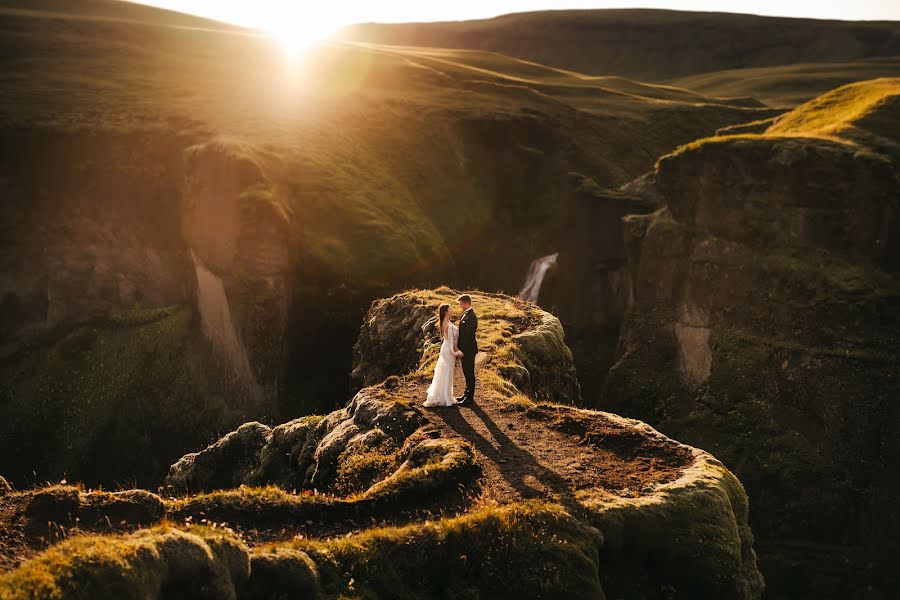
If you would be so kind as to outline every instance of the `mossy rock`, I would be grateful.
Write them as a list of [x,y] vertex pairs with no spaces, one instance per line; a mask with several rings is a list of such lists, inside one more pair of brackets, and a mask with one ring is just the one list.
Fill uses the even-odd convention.
[[320,584],[317,566],[305,552],[288,549],[274,549],[274,550],[253,555],[251,559],[251,575],[240,596],[242,600],[273,600],[299,598],[314,600],[320,597]]
[[193,491],[198,492],[239,486],[259,465],[260,452],[270,438],[271,429],[258,422],[250,422],[242,425],[236,430],[221,438],[201,452],[188,454],[171,466],[166,481],[166,485],[180,492]]
[[458,518],[400,528],[378,529],[332,542],[294,542],[282,546],[304,551],[317,566],[322,582],[323,596],[329,598],[352,596],[406,598],[593,598],[604,598],[598,578],[598,550],[602,544],[602,534],[556,507],[539,503],[528,503],[497,509],[485,509]]
[[79,537],[63,542],[11,572],[0,576],[0,598],[7,600],[50,598],[89,598],[119,600],[174,596],[214,600],[237,598],[237,590],[248,580],[250,568],[249,552],[238,538],[224,532],[197,527],[184,531],[167,525],[121,537]]
[[159,523],[166,516],[166,507],[164,501],[157,495],[142,489],[134,489],[115,492],[96,492],[82,493],[81,504],[78,514],[81,524],[89,526],[105,522],[111,525],[120,524],[143,526]]
[[33,521],[41,523],[49,523],[68,524],[77,518],[80,505],[80,498],[78,488],[60,485],[47,488],[38,491],[33,494],[26,507],[26,515]]

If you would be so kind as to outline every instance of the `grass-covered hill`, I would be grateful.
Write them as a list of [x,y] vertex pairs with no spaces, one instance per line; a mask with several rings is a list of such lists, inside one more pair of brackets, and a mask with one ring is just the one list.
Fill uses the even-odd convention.
[[753,97],[771,106],[795,107],[831,90],[853,82],[885,77],[900,77],[900,56],[863,59],[849,62],[814,62],[767,67],[741,68],[697,74],[672,80],[671,84],[705,94],[728,97]]
[[143,490],[108,492],[61,485],[24,491],[0,487],[0,599],[181,597],[200,598],[539,598],[670,597],[760,599],[763,581],[757,569],[746,496],[738,480],[711,455],[666,438],[643,423],[558,402],[573,400],[573,364],[558,319],[532,305],[500,294],[472,293],[482,334],[475,407],[428,409],[420,407],[441,342],[434,329],[436,305],[452,300],[459,292],[441,288],[408,292],[375,302],[366,317],[357,346],[357,365],[371,377],[380,370],[382,380],[361,390],[345,407],[325,415],[304,417],[271,428],[253,421],[172,465],[163,497]]
[[755,504],[751,522],[759,542],[761,562],[770,589],[780,598],[845,597],[864,592],[893,598],[900,588],[890,555],[900,526],[895,512],[900,454],[896,439],[900,336],[900,78],[887,78],[847,85],[819,97],[772,121],[693,143],[659,160],[653,179],[665,207],[653,214],[626,218],[625,232],[632,299],[622,327],[616,361],[607,380],[603,406],[652,423],[666,433],[713,452],[740,476]]
[[900,55],[900,24],[893,22],[842,22],[766,17],[736,14],[646,10],[615,9],[611,10],[562,10],[511,14],[484,20],[439,23],[363,24],[348,28],[344,33],[346,39],[393,44],[489,50],[554,66],[597,75],[616,75],[656,82],[697,74],[738,68],[771,67],[810,62],[841,62]]
[[[298,62],[289,59],[277,45],[255,33],[114,1],[0,3],[0,169],[4,198],[0,208],[0,471],[18,481],[77,477],[93,482],[156,481],[188,441],[204,442],[247,417],[267,419],[329,409],[343,399],[359,317],[373,297],[402,288],[445,281],[516,292],[532,258],[547,253],[565,232],[571,190],[587,181],[602,186],[625,182],[650,168],[658,155],[719,128],[776,114],[750,101],[721,100],[666,86],[584,75],[490,53],[331,43]],[[186,402],[197,420],[178,418]]]

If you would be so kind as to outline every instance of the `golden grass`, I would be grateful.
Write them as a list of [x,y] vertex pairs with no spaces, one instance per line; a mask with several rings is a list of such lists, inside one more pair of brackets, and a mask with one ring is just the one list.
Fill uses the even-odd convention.
[[881,57],[871,59],[841,62],[825,62],[794,64],[777,66],[736,69],[699,74],[673,80],[674,85],[708,95],[726,97],[754,97],[773,107],[793,108],[831,90],[850,83],[888,76],[895,77],[900,76],[900,57]]
[[[771,124],[761,133],[740,133],[703,138],[681,146],[669,156],[675,156],[713,144],[744,140],[757,140],[787,138],[816,138],[853,146],[863,146],[874,136],[883,135],[893,139],[898,134],[892,108],[888,108],[888,114],[880,115],[881,111],[891,103],[896,103],[900,97],[900,78],[880,78],[846,85],[808,102],[785,114],[772,120]],[[765,125],[765,121],[748,123],[748,126]],[[870,118],[878,119],[878,123],[866,124]],[[887,143],[896,145],[899,140],[892,139]],[[886,128],[883,120],[889,124]]]
[[900,96],[900,78],[884,78],[846,85],[823,95],[801,106],[779,118],[765,132],[765,136],[791,136],[824,137],[838,136],[884,104],[890,98]]

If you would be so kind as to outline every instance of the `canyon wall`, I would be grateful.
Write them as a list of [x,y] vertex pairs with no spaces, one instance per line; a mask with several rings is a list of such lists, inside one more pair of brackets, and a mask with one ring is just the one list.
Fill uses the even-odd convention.
[[[900,290],[898,254],[900,181],[897,158],[898,139],[889,127],[871,125],[898,122],[896,92],[879,95],[875,89],[852,86],[777,122],[763,135],[713,138],[686,147],[658,162],[653,182],[666,206],[650,214],[625,217],[624,226],[630,300],[601,403],[612,410],[647,420],[668,434],[715,453],[743,480],[753,502],[751,521],[760,541],[762,567],[776,597],[844,597],[865,586],[888,597],[897,590],[887,554],[900,525],[889,499],[900,493],[896,472],[900,456],[893,431],[900,423],[895,401],[900,373]],[[787,127],[801,119],[806,128],[826,111],[833,125],[847,99],[871,94],[875,98],[827,137]]]

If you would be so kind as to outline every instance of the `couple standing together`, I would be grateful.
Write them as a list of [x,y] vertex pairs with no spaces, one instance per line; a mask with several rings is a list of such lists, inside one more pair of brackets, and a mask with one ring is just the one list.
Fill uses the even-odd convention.
[[[456,299],[462,313],[458,327],[451,322],[452,312],[450,304],[443,304],[439,307],[438,318],[438,325],[442,341],[441,347],[432,382],[427,391],[426,407],[451,406],[461,406],[474,403],[475,385],[475,359],[478,349],[476,334],[478,323],[469,295],[463,294]],[[454,381],[456,358],[461,360],[466,386],[465,394],[458,398],[454,397]]]

